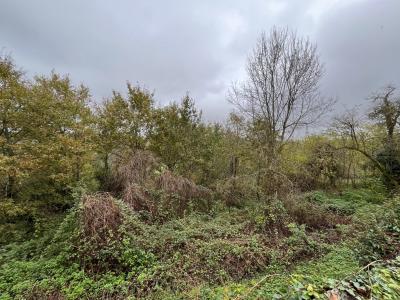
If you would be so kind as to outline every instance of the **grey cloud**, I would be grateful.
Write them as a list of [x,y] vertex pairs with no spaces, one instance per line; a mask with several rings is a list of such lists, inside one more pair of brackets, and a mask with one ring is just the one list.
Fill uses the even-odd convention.
[[75,82],[83,82],[90,87],[95,99],[99,101],[110,94],[112,89],[124,90],[126,80],[143,84],[155,92],[160,104],[178,100],[188,90],[203,110],[205,118],[209,120],[223,120],[230,108],[225,98],[230,82],[244,78],[245,59],[261,30],[269,31],[273,25],[284,26],[295,29],[301,34],[308,35],[317,42],[327,70],[322,89],[326,94],[340,97],[343,103],[358,103],[370,92],[386,82],[398,80],[399,61],[396,56],[400,49],[396,31],[399,27],[400,2],[396,0],[375,1],[371,0],[316,0],[308,1],[292,0],[210,1],[178,1],[134,1],[122,0],[118,1],[42,0],[31,1],[13,0],[2,0],[0,12],[0,46],[11,52],[18,64],[28,71],[29,76],[38,73],[47,73],[54,68],[58,72],[69,73]]
[[363,104],[370,93],[389,83],[400,86],[400,41],[399,37],[400,21],[400,1],[394,0],[376,1],[361,1],[331,11],[325,15],[318,32],[317,39],[322,58],[326,64],[326,75],[324,81],[325,93],[338,96],[340,104],[350,107],[356,104]]

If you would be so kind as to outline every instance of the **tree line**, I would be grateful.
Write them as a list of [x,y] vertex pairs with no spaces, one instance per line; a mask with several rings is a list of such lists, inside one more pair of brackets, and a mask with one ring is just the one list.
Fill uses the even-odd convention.
[[90,191],[111,190],[110,174],[120,159],[139,150],[151,151],[172,172],[212,189],[226,204],[237,205],[251,194],[258,201],[291,189],[307,190],[321,186],[333,188],[339,184],[357,184],[361,178],[382,177],[389,188],[396,188],[400,178],[399,147],[399,134],[400,100],[395,87],[390,86],[372,95],[369,113],[362,119],[352,110],[335,119],[328,131],[312,136],[296,137],[296,132],[317,122],[333,107],[334,101],[322,95],[319,88],[324,69],[315,44],[286,29],[274,28],[270,33],[261,35],[247,62],[247,78],[230,89],[229,99],[236,110],[222,124],[210,124],[203,122],[201,113],[188,93],[179,101],[163,107],[156,105],[153,92],[139,85],[127,84],[125,92],[113,91],[111,96],[99,104],[94,102],[87,87],[73,84],[69,77],[54,72],[28,79],[9,56],[0,56],[0,199],[28,206],[38,202],[56,210],[71,206],[73,194],[81,188]]

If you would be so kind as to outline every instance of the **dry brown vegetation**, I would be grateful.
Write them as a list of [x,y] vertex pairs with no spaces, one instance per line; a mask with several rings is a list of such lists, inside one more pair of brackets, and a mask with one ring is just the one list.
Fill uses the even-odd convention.
[[82,199],[82,205],[80,211],[80,217],[81,225],[79,229],[79,233],[74,243],[74,248],[80,264],[87,272],[94,273],[101,272],[108,269],[112,269],[118,265],[118,260],[114,257],[110,257],[105,260],[99,254],[102,250],[111,247],[116,243],[120,243],[122,236],[118,230],[123,221],[123,216],[120,208],[113,197],[107,193],[97,193],[90,195],[85,195]]
[[339,224],[350,224],[350,218],[332,212],[316,204],[306,200],[306,201],[301,197],[292,194],[285,198],[283,202],[288,213],[293,220],[294,221],[299,224],[304,224],[310,229],[324,229],[335,228]]
[[158,160],[155,157],[151,152],[138,150],[139,151],[130,152],[116,161],[112,174],[111,185],[112,183],[111,190],[115,191],[119,191],[125,189],[128,185],[133,184],[144,185],[150,178],[155,176],[154,172],[159,164]]
[[137,151],[130,156],[120,161],[115,169],[112,182],[114,183],[113,190],[115,195],[121,197],[123,201],[136,211],[145,211],[150,213],[152,219],[160,217],[161,210],[175,216],[182,217],[191,207],[200,210],[205,211],[209,209],[211,204],[210,201],[212,194],[209,189],[196,184],[190,180],[181,176],[174,174],[161,165],[152,153],[146,151]]
[[30,300],[65,300],[65,298],[61,292],[57,290],[51,291],[47,291],[37,287],[33,287],[31,291],[25,295],[25,299]]
[[233,176],[225,180],[218,182],[215,189],[218,196],[228,207],[235,207],[239,208],[243,206],[248,199],[256,199],[257,195],[257,190],[253,179],[248,177]]
[[120,209],[115,202],[112,196],[107,193],[97,193],[93,195],[85,195],[82,200],[83,207],[81,216],[82,220],[82,227],[85,237],[90,237],[101,243],[106,241],[107,236],[110,231],[116,233],[119,226],[122,222],[122,215]]

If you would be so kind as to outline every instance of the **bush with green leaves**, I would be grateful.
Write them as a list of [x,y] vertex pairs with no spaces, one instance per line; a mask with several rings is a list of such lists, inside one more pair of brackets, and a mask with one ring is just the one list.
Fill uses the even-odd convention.
[[333,293],[342,299],[353,299],[357,300],[370,299],[381,299],[392,300],[399,299],[400,295],[400,256],[398,258],[382,263],[371,264],[348,277],[341,280],[327,279],[322,282],[314,282],[307,276],[292,276],[290,285],[284,293],[276,295],[274,299],[296,300],[299,299],[328,299],[328,295]]
[[[288,216],[282,203],[276,201],[258,208],[232,209],[215,212],[215,214],[193,213],[185,217],[164,222],[149,223],[141,214],[136,212],[127,204],[108,195],[97,194],[83,197],[83,201],[69,212],[59,227],[48,234],[46,239],[36,239],[20,244],[15,244],[13,249],[8,249],[1,258],[4,263],[0,269],[2,274],[0,292],[12,298],[26,297],[22,295],[60,295],[70,299],[95,298],[101,295],[113,295],[112,297],[124,297],[128,294],[137,297],[151,297],[172,288],[177,292],[187,291],[200,284],[222,284],[229,281],[239,281],[251,278],[278,262],[283,266],[289,266],[297,261],[311,258],[323,254],[319,239],[307,234],[304,226],[290,225]],[[22,255],[31,250],[31,255]]]
[[395,256],[399,254],[400,244],[400,197],[395,197],[387,200],[384,205],[372,209],[367,206],[364,210],[360,210],[355,216],[355,225],[359,232],[358,244],[357,245],[358,254],[362,263],[366,263],[372,260],[393,258]]
[[[390,199],[383,205],[366,203],[360,206],[352,216],[353,223],[323,227],[314,227],[295,220],[285,203],[276,199],[259,205],[248,204],[244,207],[214,210],[209,213],[196,213],[162,222],[151,222],[124,202],[103,194],[94,194],[72,209],[58,227],[44,223],[34,238],[2,247],[0,251],[0,291],[2,299],[48,299],[58,297],[62,299],[96,299],[100,298],[123,299],[130,297],[153,299],[217,299],[247,294],[261,276],[268,275],[264,281],[251,291],[254,299],[263,298],[271,299],[275,294],[295,293],[315,293],[320,285],[326,293],[326,278],[341,280],[359,268],[358,262],[369,262],[373,259],[394,257],[394,249],[387,243],[397,241],[398,215],[398,199]],[[298,201],[313,202],[314,211],[326,212],[325,197],[322,201],[299,198]],[[290,274],[302,275],[293,277],[294,287],[289,288]],[[370,236],[367,231],[374,228],[381,229]],[[347,239],[346,246],[341,245],[343,239]],[[307,290],[310,283],[313,291]]]

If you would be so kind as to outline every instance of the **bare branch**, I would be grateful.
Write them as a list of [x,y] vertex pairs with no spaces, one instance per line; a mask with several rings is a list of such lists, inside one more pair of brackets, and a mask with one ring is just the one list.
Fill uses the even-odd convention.
[[267,143],[276,150],[280,148],[301,127],[315,123],[333,104],[332,100],[327,100],[320,96],[319,83],[324,71],[319,59],[316,46],[307,39],[301,38],[287,29],[280,29],[274,28],[268,37],[263,32],[248,59],[247,68],[248,79],[240,85],[234,85],[230,91],[229,99],[246,118],[253,124],[263,124],[263,132]]

